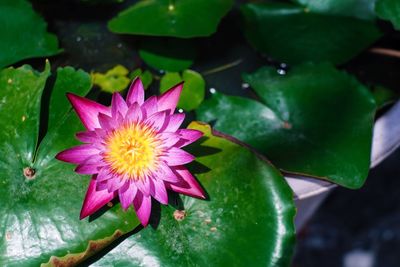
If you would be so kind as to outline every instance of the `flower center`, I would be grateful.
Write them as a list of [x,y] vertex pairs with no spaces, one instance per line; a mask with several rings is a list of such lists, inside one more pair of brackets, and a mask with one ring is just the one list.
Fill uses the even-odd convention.
[[104,158],[114,172],[120,175],[127,176],[131,179],[141,179],[152,170],[153,170],[157,167],[158,157],[162,151],[159,147],[160,141],[157,139],[156,134],[153,129],[145,125],[129,123],[120,128],[113,131],[106,139],[106,145],[107,149]]

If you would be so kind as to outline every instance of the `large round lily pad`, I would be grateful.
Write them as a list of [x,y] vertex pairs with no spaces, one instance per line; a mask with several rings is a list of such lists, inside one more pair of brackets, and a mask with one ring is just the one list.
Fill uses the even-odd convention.
[[38,57],[50,56],[58,53],[61,51],[58,47],[58,41],[55,35],[51,34],[46,31],[47,24],[32,8],[31,4],[25,0],[2,0],[0,3],[0,52],[0,68],[17,62],[23,59]]
[[374,22],[347,16],[328,15],[313,12],[301,6],[289,4],[268,2],[259,4],[251,3],[243,5],[241,9],[244,17],[244,28],[245,34],[248,40],[256,49],[273,57],[278,60],[288,63],[294,64],[307,61],[321,62],[325,61],[329,61],[335,64],[342,64],[354,57],[369,46],[380,37],[380,33]]
[[118,33],[158,36],[165,36],[187,38],[202,36],[208,36],[212,34],[216,31],[219,22],[224,15],[229,11],[233,4],[233,0],[193,0],[189,1],[183,0],[147,0],[139,2],[127,9],[123,11],[110,21],[108,25],[111,31]]
[[54,160],[54,154],[77,143],[74,139],[74,132],[81,129],[80,122],[70,111],[70,106],[64,101],[57,100],[67,89],[83,95],[89,91],[91,84],[89,75],[82,71],[76,71],[71,68],[59,69],[51,97],[48,102],[44,101],[42,105],[50,105],[49,130],[38,147],[37,143],[39,127],[46,128],[45,121],[39,121],[39,115],[43,90],[50,72],[49,64],[41,74],[27,66],[16,69],[10,68],[0,71],[0,128],[0,195],[0,261],[2,266],[38,266],[43,263],[51,265],[63,264],[72,265],[93,254],[119,236],[137,226],[138,221],[134,212],[122,212],[119,203],[103,214],[99,213],[97,219],[94,215],[90,220],[78,220],[82,203],[90,177],[74,174],[73,166]]
[[286,171],[320,177],[350,188],[360,188],[366,179],[370,164],[370,155],[375,107],[374,98],[366,88],[348,74],[338,71],[331,64],[306,64],[290,69],[287,75],[280,75],[274,68],[265,67],[252,74],[245,75],[244,79],[257,92],[263,103],[254,100],[215,93],[209,100],[204,101],[197,111],[198,119],[209,122],[215,122],[215,129],[232,135],[249,144],[264,154],[275,164]]
[[205,132],[205,137],[190,148],[191,152],[197,156],[196,161],[189,168],[203,185],[209,196],[209,200],[200,200],[188,197],[182,197],[184,211],[178,212],[171,206],[161,208],[161,218],[156,229],[147,228],[131,236],[92,266],[131,266],[162,267],[214,266],[218,267],[229,266],[290,266],[294,242],[294,224],[293,219],[295,212],[292,193],[282,175],[269,163],[247,148],[228,137],[212,133],[209,126],[193,122],[189,127]]

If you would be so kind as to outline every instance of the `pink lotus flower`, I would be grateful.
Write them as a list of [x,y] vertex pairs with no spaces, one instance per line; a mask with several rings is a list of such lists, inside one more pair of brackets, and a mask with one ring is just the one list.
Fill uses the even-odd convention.
[[118,93],[113,93],[111,107],[107,107],[100,104],[73,94],[66,94],[87,131],[78,133],[76,136],[83,144],[61,152],[55,157],[59,160],[79,165],[74,170],[80,174],[93,175],[89,185],[80,215],[81,219],[87,217],[118,196],[123,209],[126,210],[132,205],[139,219],[145,227],[148,223],[151,211],[151,197],[163,204],[168,204],[167,190],[171,190],[191,196],[201,198],[205,198],[203,190],[192,175],[183,165],[193,161],[195,157],[180,148],[198,140],[203,135],[200,131],[188,129],[178,129],[184,120],[185,114],[173,114],[183,87],[182,83],[175,86],[159,97],[153,96],[144,101],[144,88],[139,78],[132,83],[125,101]]

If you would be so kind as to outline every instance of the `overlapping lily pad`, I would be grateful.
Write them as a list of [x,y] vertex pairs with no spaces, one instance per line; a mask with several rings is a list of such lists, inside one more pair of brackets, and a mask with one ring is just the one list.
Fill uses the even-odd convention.
[[209,200],[200,200],[188,197],[182,197],[184,211],[178,212],[170,206],[161,208],[161,217],[157,229],[147,228],[131,236],[92,266],[141,266],[152,267],[161,266],[165,267],[212,266],[222,267],[227,266],[289,266],[293,252],[294,238],[294,226],[293,219],[295,211],[291,191],[281,174],[272,166],[247,148],[233,141],[228,137],[213,134],[210,130],[209,126],[193,122],[188,128],[198,129],[205,133],[203,140],[191,146],[190,151],[197,156],[196,162],[190,166],[190,170],[194,173],[206,190],[209,196]]
[[329,61],[335,64],[342,64],[354,57],[369,46],[380,37],[380,33],[374,22],[347,16],[329,15],[314,12],[302,6],[290,4],[271,2],[258,4],[252,3],[243,5],[241,9],[244,17],[244,28],[245,34],[248,40],[256,49],[273,57],[278,60],[288,63],[298,63],[308,61],[320,62]]
[[378,16],[383,19],[391,21],[394,26],[397,30],[400,30],[400,2],[396,0],[377,0],[375,8]]
[[54,155],[61,150],[77,143],[74,139],[74,132],[82,127],[75,115],[69,114],[70,107],[63,101],[55,106],[56,99],[70,88],[80,94],[86,94],[91,86],[89,74],[68,68],[58,70],[54,88],[49,101],[53,115],[50,119],[52,125],[40,145],[36,149],[39,129],[39,113],[41,109],[41,100],[43,90],[51,68],[47,65],[45,71],[40,73],[27,66],[5,69],[0,72],[0,126],[2,130],[0,134],[0,211],[0,257],[2,266],[38,266],[42,263],[72,265],[102,248],[118,236],[134,228],[139,223],[134,212],[123,213],[118,204],[97,218],[92,217],[92,221],[79,221],[79,213],[88,183],[89,177],[74,174],[72,166],[55,160]]
[[189,1],[183,0],[148,0],[144,1],[140,1],[129,8],[123,11],[110,21],[108,25],[111,31],[118,33],[134,34],[139,35],[164,36],[187,38],[202,36],[209,36],[215,32],[222,17],[229,11],[233,4],[233,0],[193,0]]
[[33,10],[31,4],[25,0],[2,0],[0,3],[0,37],[0,68],[17,62],[24,59],[38,57],[50,56],[59,53],[58,41],[55,35],[51,34],[46,31],[47,26],[45,21]]
[[197,111],[198,119],[209,122],[215,122],[215,129],[232,135],[249,144],[266,155],[278,167],[287,171],[320,177],[350,188],[358,188],[364,183],[369,169],[373,122],[375,111],[375,103],[373,97],[366,88],[349,75],[338,71],[331,64],[304,64],[289,70],[288,75],[280,75],[274,68],[266,67],[259,70],[255,73],[244,76],[244,80],[249,83],[260,97],[263,103],[254,100],[215,93],[210,99],[205,101]]

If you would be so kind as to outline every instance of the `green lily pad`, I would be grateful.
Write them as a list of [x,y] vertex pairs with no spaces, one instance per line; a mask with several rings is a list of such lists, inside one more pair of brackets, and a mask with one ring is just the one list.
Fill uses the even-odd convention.
[[[43,263],[50,265],[73,265],[96,252],[124,233],[129,231],[139,224],[134,211],[124,213],[118,204],[91,221],[79,220],[79,213],[90,177],[78,175],[73,172],[74,166],[60,162],[53,158],[56,153],[78,143],[74,138],[75,131],[83,128],[74,113],[66,114],[71,108],[62,102],[58,107],[54,104],[60,93],[74,87],[82,94],[87,94],[91,85],[89,75],[81,71],[74,71],[70,68],[59,69],[49,102],[50,108],[55,115],[50,118],[57,119],[36,150],[39,127],[39,112],[41,108],[42,93],[50,73],[49,63],[42,73],[32,70],[28,65],[17,69],[10,68],[0,71],[0,89],[2,97],[0,103],[0,125],[3,129],[0,133],[0,200],[2,204],[0,208],[0,257],[2,266],[38,266]],[[76,82],[83,83],[77,86]]]
[[145,1],[140,1],[129,8],[123,11],[116,17],[109,21],[108,26],[111,31],[117,33],[158,36],[166,36],[183,38],[187,38],[203,36],[209,36],[215,32],[221,19],[231,8],[233,4],[233,0],[193,0],[189,1],[181,0],[147,0]]
[[198,119],[208,122],[215,121],[215,129],[232,135],[249,144],[266,155],[272,162],[285,171],[309,175],[328,180],[349,188],[358,188],[362,186],[368,174],[370,163],[370,155],[375,108],[374,98],[366,88],[352,77],[345,73],[338,71],[330,64],[304,64],[293,68],[285,75],[279,75],[275,68],[265,67],[252,74],[244,75],[244,79],[256,92],[264,103],[249,99],[238,97],[228,96],[218,93],[213,94],[211,99],[204,101],[197,111]]
[[51,34],[46,31],[47,26],[45,21],[33,10],[31,5],[28,1],[22,0],[2,0],[0,3],[0,26],[0,69],[6,66],[27,58],[41,57],[55,55],[61,51],[58,47],[58,41],[55,35]]
[[379,17],[385,20],[387,20],[391,21],[394,26],[397,30],[400,30],[400,2],[396,0],[377,0],[375,7],[376,12]]
[[162,93],[166,91],[173,86],[183,81],[185,82],[184,87],[182,92],[178,103],[178,107],[184,109],[182,110],[190,111],[198,107],[204,99],[205,93],[205,81],[203,77],[199,73],[192,70],[184,70],[181,75],[178,73],[167,73],[161,78],[160,83],[160,92]]
[[335,15],[339,15],[355,17],[362,19],[366,19],[371,20],[375,19],[375,15],[374,8],[375,0],[325,0],[321,1],[309,0],[292,0],[302,5],[312,12],[326,14]]
[[203,140],[191,146],[190,150],[198,156],[195,163],[190,166],[191,170],[202,184],[210,196],[208,201],[186,197],[182,197],[184,212],[179,212],[170,206],[161,208],[161,218],[157,229],[147,228],[131,236],[92,266],[166,266],[182,267],[195,266],[263,266],[290,266],[295,236],[293,219],[295,212],[292,192],[281,174],[270,163],[263,159],[243,145],[238,144],[231,138],[212,133],[208,125],[193,123],[188,128],[198,129],[205,133]]
[[116,66],[106,72],[105,74],[96,72],[91,74],[92,78],[93,84],[98,85],[102,91],[110,93],[118,92],[122,91],[127,88],[131,81],[127,76],[129,72],[124,66],[120,65],[116,65]]
[[266,3],[254,4],[250,3],[242,6],[241,10],[244,17],[244,29],[247,40],[258,50],[270,55],[278,60],[288,63],[294,64],[307,61],[321,62],[328,61],[336,64],[340,64],[344,63],[360,53],[380,37],[380,33],[373,21],[368,21],[346,16],[326,15],[312,12],[300,6],[290,4],[278,3]]
[[132,80],[133,80],[138,77],[140,78],[142,82],[145,89],[146,89],[152,84],[153,80],[153,76],[151,72],[147,70],[143,70],[139,68],[137,68],[129,74],[129,78]]
[[140,56],[146,64],[156,69],[165,71],[169,71],[174,72],[183,70],[188,68],[192,65],[194,60],[196,56],[196,50],[192,41],[188,40],[184,40],[168,38],[151,38],[142,42],[139,51]]

